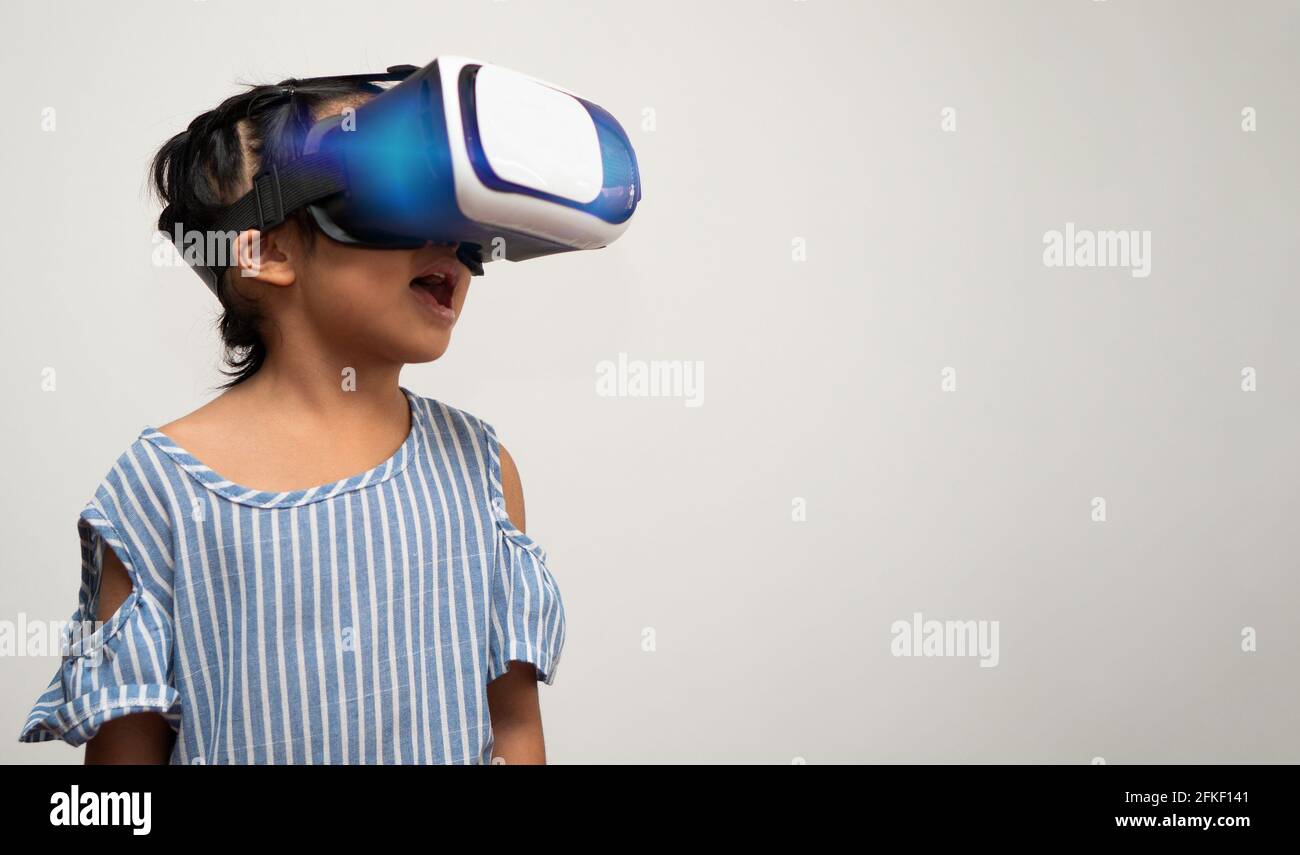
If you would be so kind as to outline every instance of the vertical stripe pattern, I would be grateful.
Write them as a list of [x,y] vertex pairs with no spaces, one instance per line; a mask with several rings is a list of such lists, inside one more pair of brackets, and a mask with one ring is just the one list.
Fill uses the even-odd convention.
[[[80,515],[81,587],[59,670],[28,716],[20,740],[83,743],[107,720],[147,710],[162,714],[177,733],[172,763],[417,764],[474,764],[491,762],[492,734],[485,688],[515,660],[534,664],[541,682],[552,684],[565,639],[564,607],[544,549],[512,524],[505,511],[498,440],[490,424],[402,388],[411,405],[411,433],[392,457],[363,474],[307,490],[271,494],[225,480],[155,429],[147,428],[115,464]],[[97,627],[86,625],[97,615],[100,571],[106,548],[114,551],[130,575],[134,589],[113,617]]]

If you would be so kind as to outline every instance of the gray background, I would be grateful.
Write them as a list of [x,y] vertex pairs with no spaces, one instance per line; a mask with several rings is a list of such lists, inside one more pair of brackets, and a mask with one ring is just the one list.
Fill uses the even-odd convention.
[[[133,4],[6,3],[0,218],[4,279],[0,619],[66,620],[75,605],[80,561],[73,520],[109,466],[145,425],[159,425],[202,404],[218,379],[214,300],[190,272],[151,264],[153,217],[143,172],[155,146],[246,81],[368,70],[455,53],[498,63],[571,88],[611,110],[631,133],[644,170],[645,202],[627,236],[603,251],[487,268],[444,360],[405,369],[403,384],[492,421],[523,471],[530,533],[547,547],[569,611],[569,638],[555,685],[541,689],[551,762],[1006,762],[1300,761],[1297,600],[1297,313],[1297,4],[1123,1],[907,3],[799,2],[491,2],[312,3],[161,0]],[[1118,269],[1046,269],[1041,237],[1069,221],[1090,229],[1150,229],[1154,255],[1149,279]],[[890,624],[917,611],[929,618],[1000,620],[1000,663],[890,656]],[[596,396],[595,365],[623,351],[632,358],[704,361],[704,403]],[[26,712],[57,666],[57,658],[0,657],[0,761],[78,762],[79,750],[15,742]],[[1258,370],[1258,392],[1240,391],[1242,367]],[[1258,630],[1258,652],[1241,652],[1242,627]],[[1107,498],[1108,521],[1091,522],[1092,497]],[[957,132],[940,131],[942,108],[957,109]],[[939,390],[944,366],[957,370],[957,392]],[[791,521],[792,498],[807,499],[807,522]],[[1258,131],[1242,132],[1241,109],[1257,110]],[[57,392],[40,390],[45,367],[57,369]],[[807,239],[807,261],[791,260],[793,238]],[[41,130],[41,109],[53,106],[57,131]]]

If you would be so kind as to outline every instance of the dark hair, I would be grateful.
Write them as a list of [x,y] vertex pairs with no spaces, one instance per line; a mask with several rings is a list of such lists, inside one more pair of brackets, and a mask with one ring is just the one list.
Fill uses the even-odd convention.
[[[329,105],[359,101],[383,91],[373,84],[327,79],[303,80],[289,79],[275,85],[254,85],[195,118],[186,129],[165,142],[153,158],[151,169],[152,188],[163,205],[157,228],[171,235],[177,223],[187,230],[205,231],[213,227],[220,212],[250,189],[247,178],[266,165],[280,166],[301,155],[308,131]],[[231,272],[229,268],[220,276],[217,289],[223,312],[217,326],[224,344],[227,381],[219,388],[230,388],[252,377],[266,361],[267,350],[262,331],[263,318],[255,303],[239,295],[230,283]],[[317,227],[305,208],[290,216],[310,242]]]

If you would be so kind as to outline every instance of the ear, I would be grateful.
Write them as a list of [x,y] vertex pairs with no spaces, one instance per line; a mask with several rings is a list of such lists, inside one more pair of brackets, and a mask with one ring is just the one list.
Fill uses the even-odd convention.
[[238,234],[233,244],[234,266],[238,268],[240,277],[254,279],[274,286],[286,286],[294,283],[296,276],[293,260],[295,252],[283,232],[274,229],[265,233],[251,228]]

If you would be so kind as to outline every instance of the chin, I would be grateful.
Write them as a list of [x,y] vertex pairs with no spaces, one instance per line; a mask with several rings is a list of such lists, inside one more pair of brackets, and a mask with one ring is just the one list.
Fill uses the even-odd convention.
[[427,338],[416,345],[406,349],[406,357],[401,361],[412,364],[423,363],[434,361],[442,357],[450,347],[450,336],[444,334],[440,336]]

